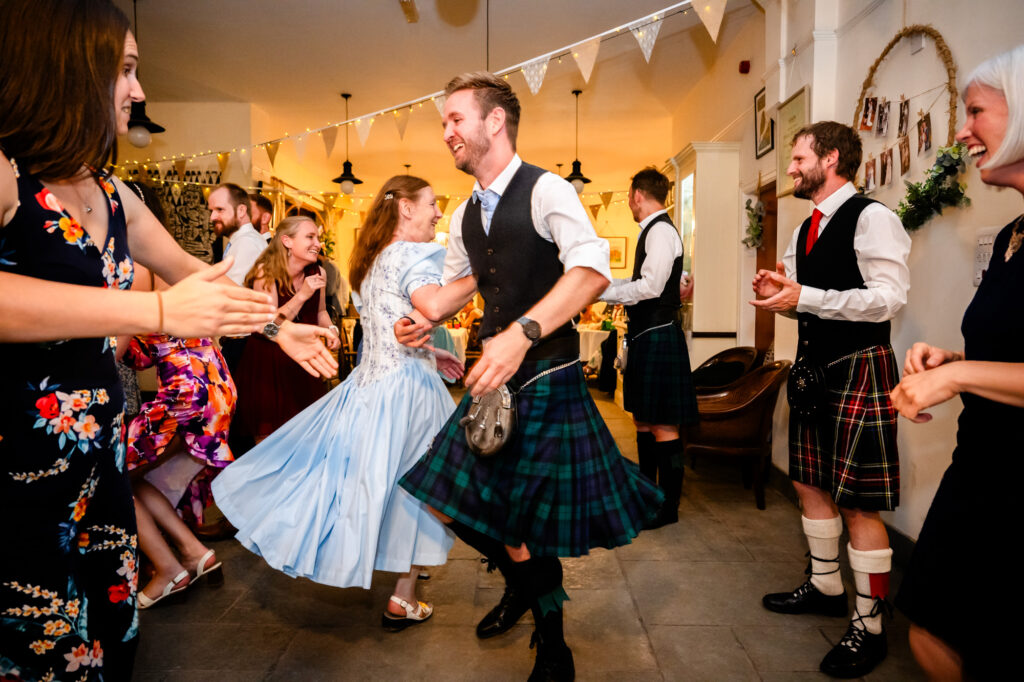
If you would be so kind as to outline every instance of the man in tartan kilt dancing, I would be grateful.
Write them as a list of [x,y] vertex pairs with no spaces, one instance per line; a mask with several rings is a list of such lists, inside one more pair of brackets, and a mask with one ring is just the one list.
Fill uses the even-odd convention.
[[887,609],[892,550],[879,511],[895,509],[898,503],[899,479],[895,412],[889,396],[897,381],[897,366],[890,343],[890,321],[906,302],[910,276],[906,263],[911,243],[897,216],[882,204],[857,194],[853,182],[861,161],[861,141],[851,127],[827,121],[807,126],[796,133],[788,173],[794,180],[794,196],[812,200],[815,210],[795,233],[776,272],[760,269],[753,281],[756,307],[797,318],[799,337],[796,366],[813,368],[824,383],[818,414],[807,414],[791,381],[790,474],[801,502],[803,528],[809,544],[809,579],[794,591],[764,595],[763,606],[778,613],[816,613],[843,617],[849,608],[839,570],[839,540],[845,519],[850,539],[847,550],[855,581],[855,607],[848,631],[820,663],[821,672],[844,679],[868,674],[888,653],[881,613]]
[[[508,631],[528,609],[533,612],[537,656],[530,680],[574,680],[574,660],[563,636],[563,591],[560,557],[585,555],[593,547],[611,548],[628,543],[655,514],[663,497],[619,451],[586,388],[579,361],[579,339],[569,320],[609,285],[610,277],[607,242],[597,237],[574,190],[564,179],[523,162],[515,152],[520,105],[508,82],[484,72],[459,75],[448,84],[443,114],[444,138],[458,168],[476,178],[473,196],[452,214],[444,278],[447,283],[474,282],[467,294],[431,310],[415,310],[394,326],[400,343],[419,344],[426,329],[456,313],[477,289],[486,303],[479,334],[483,341],[483,354],[466,378],[468,393],[422,459],[402,477],[399,485],[430,507],[459,538],[482,553],[506,578],[506,591],[500,603],[478,624],[477,637],[486,638]],[[494,457],[479,456],[469,448],[461,422],[475,398],[508,383],[519,416],[510,439]]]
[[646,167],[631,178],[627,204],[640,227],[631,279],[615,279],[600,297],[608,303],[625,305],[628,316],[627,359],[624,371],[624,408],[632,414],[636,428],[639,466],[642,473],[652,480],[656,480],[665,495],[665,502],[657,518],[647,528],[655,528],[677,522],[683,479],[683,442],[680,437],[680,427],[697,422],[698,411],[685,339],[679,322],[682,245],[680,237],[664,206],[670,186],[669,179],[654,167]]

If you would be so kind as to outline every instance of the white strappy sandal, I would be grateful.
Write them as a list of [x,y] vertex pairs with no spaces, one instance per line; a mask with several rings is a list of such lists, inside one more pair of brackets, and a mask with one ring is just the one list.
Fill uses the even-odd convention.
[[199,560],[196,567],[196,571],[192,576],[193,583],[203,576],[207,576],[207,583],[213,587],[218,587],[222,585],[224,581],[222,567],[222,562],[218,561],[210,567],[206,567],[206,563],[215,555],[215,550],[208,550]]
[[147,609],[166,599],[168,604],[174,601],[183,600],[185,596],[183,593],[189,586],[192,582],[187,582],[183,585],[178,585],[184,580],[189,579],[189,574],[187,570],[183,570],[170,581],[166,585],[159,596],[154,599],[150,598],[140,589],[136,595],[138,609],[142,610]]
[[397,616],[386,610],[382,616],[382,626],[387,630],[393,632],[401,631],[408,627],[422,622],[430,618],[433,613],[433,607],[428,603],[417,601],[414,606],[396,595],[391,595],[390,601],[402,607],[406,612],[405,616]]

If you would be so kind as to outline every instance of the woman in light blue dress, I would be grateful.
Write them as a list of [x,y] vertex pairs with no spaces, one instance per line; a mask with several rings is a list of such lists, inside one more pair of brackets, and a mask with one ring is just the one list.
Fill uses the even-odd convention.
[[364,329],[362,361],[344,382],[297,415],[225,470],[212,483],[216,503],[238,531],[237,540],[285,574],[339,587],[358,586],[369,589],[373,570],[402,573],[381,620],[385,628],[395,631],[430,618],[433,607],[416,599],[415,588],[419,567],[444,564],[454,538],[423,504],[394,484],[421,456],[454,409],[454,403],[436,371],[459,377],[464,367],[453,355],[433,348],[413,349],[397,344],[392,328],[398,319],[412,310],[412,298],[462,296],[451,287],[439,287],[445,250],[431,241],[440,212],[427,181],[410,176],[397,176],[387,181],[378,193],[352,254],[350,278]]

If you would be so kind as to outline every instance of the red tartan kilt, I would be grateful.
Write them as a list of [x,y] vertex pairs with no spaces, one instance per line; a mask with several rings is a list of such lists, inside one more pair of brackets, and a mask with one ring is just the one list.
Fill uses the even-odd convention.
[[793,480],[829,491],[837,505],[844,508],[872,511],[894,510],[899,504],[899,465],[897,445],[897,414],[889,396],[898,381],[898,370],[891,345],[870,347],[825,370],[828,390],[828,410],[815,421],[803,420],[792,414],[790,420],[790,476]]

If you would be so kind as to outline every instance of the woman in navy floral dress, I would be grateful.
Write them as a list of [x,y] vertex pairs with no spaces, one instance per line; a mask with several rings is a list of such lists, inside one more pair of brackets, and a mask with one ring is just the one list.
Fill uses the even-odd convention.
[[[138,52],[124,15],[108,0],[4,0],[0,5],[0,364],[0,659],[0,680],[118,680],[130,678],[136,639],[136,529],[130,489],[124,472],[123,399],[114,364],[114,335],[162,331],[187,337],[245,333],[263,326],[274,314],[264,295],[219,282],[231,261],[212,268],[183,252],[135,196],[99,170],[116,156],[116,134],[126,133],[131,103],[145,97],[136,79]],[[291,355],[311,368],[330,372],[331,363],[317,337],[319,328],[296,325],[281,329]],[[129,292],[134,265],[129,252],[175,286],[161,294]]]

